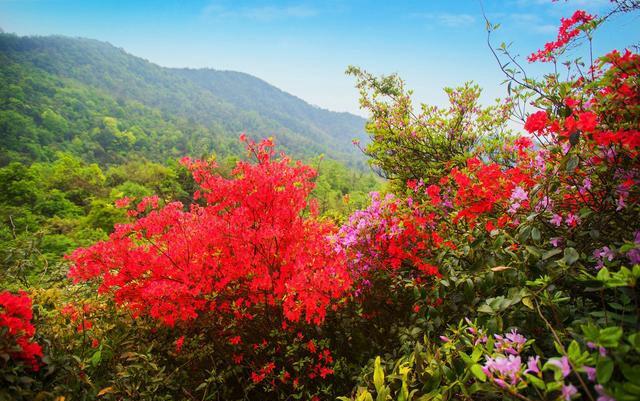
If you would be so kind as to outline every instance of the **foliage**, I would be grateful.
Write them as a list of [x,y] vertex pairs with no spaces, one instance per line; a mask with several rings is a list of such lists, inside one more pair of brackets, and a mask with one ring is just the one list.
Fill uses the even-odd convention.
[[488,107],[483,107],[478,103],[481,91],[477,85],[469,83],[457,88],[445,88],[451,106],[444,108],[422,104],[419,113],[415,111],[411,98],[412,92],[405,90],[403,81],[396,75],[384,76],[377,78],[367,72],[351,66],[346,72],[356,77],[359,91],[361,107],[369,111],[372,118],[367,127],[371,140],[362,150],[370,158],[369,163],[401,189],[408,180],[421,180],[429,184],[434,183],[444,169],[462,165],[473,154],[491,157],[496,144],[509,137],[509,131],[506,126],[510,108],[510,103],[501,103]]
[[128,160],[142,158],[158,162],[187,155],[202,157],[214,153],[224,157],[242,153],[235,139],[242,131],[253,136],[266,133],[277,134],[280,145],[298,157],[311,157],[321,153],[362,170],[364,163],[359,151],[350,142],[352,138],[363,138],[364,119],[347,113],[337,113],[317,108],[250,75],[227,71],[164,68],[129,54],[109,44],[93,40],[57,36],[43,37],[22,37],[0,32],[0,166],[12,161],[52,161],[56,151],[62,151],[102,165],[123,163]]
[[[372,192],[367,205],[364,194],[379,182],[332,161],[313,159],[318,171],[274,152],[271,139],[258,143],[245,139],[249,157],[184,159],[182,164],[120,159],[109,168],[87,163],[69,154],[57,154],[53,162],[11,163],[0,170],[0,211],[7,228],[2,231],[3,275],[0,281],[12,288],[29,287],[29,297],[6,292],[0,295],[0,327],[4,316],[18,316],[23,340],[43,348],[33,353],[40,369],[33,372],[31,360],[12,353],[0,368],[14,399],[201,400],[403,400],[636,400],[640,395],[640,338],[637,282],[640,277],[639,180],[640,56],[630,51],[611,51],[585,69],[581,61],[569,62],[567,79],[560,79],[556,64],[584,37],[588,43],[607,18],[579,12],[562,22],[558,37],[530,59],[555,64],[553,72],[538,80],[524,74],[520,64],[504,67],[510,100],[488,108],[478,107],[479,90],[472,84],[449,91],[452,107],[447,110],[426,106],[415,116],[409,93],[397,76],[377,78],[354,68],[364,107],[372,111],[371,143],[363,148],[376,168],[391,178],[390,193]],[[99,126],[89,128],[105,149],[135,148],[139,133],[103,114]],[[47,130],[67,131],[70,127],[54,106],[40,113]],[[525,134],[516,136],[505,127],[507,117],[523,117]],[[68,256],[74,285],[63,278],[66,267],[59,256],[74,249]],[[615,2],[613,14],[635,9],[633,2]],[[515,61],[505,44],[495,54]],[[4,331],[3,342],[17,343],[10,329]],[[11,123],[29,121],[13,113]],[[146,93],[146,86],[138,82],[137,94]],[[237,101],[252,103],[240,94]]]
[[[373,371],[365,372],[353,399],[403,400],[456,399],[550,399],[631,400],[640,396],[639,377],[634,373],[640,364],[636,275],[640,274],[637,250],[640,245],[638,221],[638,154],[639,56],[629,51],[614,51],[597,60],[586,75],[571,76],[565,83],[554,72],[541,81],[514,79],[510,85],[515,102],[531,102],[540,109],[527,117],[524,127],[530,133],[504,146],[500,164],[483,157],[468,157],[465,165],[443,170],[435,183],[407,180],[414,217],[429,216],[428,227],[451,246],[431,248],[423,262],[436,264],[442,276],[437,291],[445,302],[436,310],[426,310],[429,323],[420,327],[425,333],[424,339],[400,346],[403,351],[389,356],[386,364],[391,374],[385,377],[380,359],[375,361]],[[601,22],[583,13],[576,13],[572,19],[564,20],[557,39],[531,60],[554,61],[581,32],[590,35]],[[584,23],[579,31],[570,30],[577,21]]]

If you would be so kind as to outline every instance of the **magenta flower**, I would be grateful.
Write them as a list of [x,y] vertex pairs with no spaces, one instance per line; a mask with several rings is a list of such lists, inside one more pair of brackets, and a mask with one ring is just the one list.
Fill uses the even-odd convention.
[[557,214],[554,214],[552,218],[549,221],[549,222],[557,227],[560,227],[562,223],[563,219],[561,215]]
[[574,395],[578,392],[577,391],[576,387],[571,384],[567,385],[563,384],[562,389],[562,396],[566,401],[570,401],[573,395]]
[[528,195],[526,191],[521,187],[520,186],[516,186],[512,192],[510,199],[515,202],[528,200]]
[[572,227],[573,227],[579,224],[580,222],[580,218],[574,214],[573,213],[569,213],[566,218],[565,220],[566,224]]
[[565,378],[569,375],[571,371],[571,367],[569,361],[569,359],[565,356],[561,357],[563,358],[556,358],[549,360],[549,364],[559,367],[563,376],[563,378]]
[[516,329],[514,329],[509,333],[505,334],[504,336],[494,335],[497,340],[496,345],[498,352],[502,352],[513,355],[518,355],[522,350],[526,341],[525,337],[518,333]]
[[540,357],[536,355],[535,357],[529,357],[527,364],[527,368],[524,373],[532,373],[539,374],[540,372],[539,363]]
[[615,257],[615,252],[608,247],[606,246],[605,246],[601,248],[594,251],[594,256],[597,258],[603,259],[607,259],[608,261],[612,261]]
[[596,369],[592,367],[588,366],[584,365],[586,366],[583,366],[583,369],[587,375],[587,377],[591,382],[595,381],[596,377]]
[[516,385],[520,379],[520,373],[522,366],[521,358],[519,356],[509,355],[507,358],[500,356],[494,359],[488,356],[486,358],[487,361],[483,368],[484,373],[491,377],[499,386],[501,382],[508,383],[512,385]]
[[562,242],[562,238],[560,237],[552,237],[549,242],[555,247],[558,247]]

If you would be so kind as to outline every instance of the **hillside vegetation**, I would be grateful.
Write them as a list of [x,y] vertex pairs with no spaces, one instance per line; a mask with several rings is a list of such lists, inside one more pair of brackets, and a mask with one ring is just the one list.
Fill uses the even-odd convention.
[[57,150],[64,150],[91,162],[111,164],[136,156],[162,162],[168,157],[216,154],[223,156],[242,153],[236,139],[242,132],[256,136],[275,136],[283,149],[301,158],[322,154],[354,166],[364,167],[364,159],[351,140],[365,138],[364,119],[347,113],[337,113],[315,107],[248,74],[226,71],[163,68],[103,42],[87,39],[60,37],[22,37],[0,33],[0,123],[2,158],[5,164],[10,160],[51,160]]
[[[52,42],[4,69],[7,77],[20,76],[5,102],[13,114],[0,120],[12,135],[5,136],[7,165],[0,169],[0,264],[0,400],[105,401],[225,400],[306,401],[638,401],[640,392],[640,53],[615,49],[586,62],[565,52],[589,44],[618,13],[640,11],[639,1],[613,1],[610,12],[600,17],[578,10],[560,21],[557,37],[526,58],[548,73],[534,80],[506,44],[491,48],[505,74],[509,98],[482,105],[480,88],[472,83],[445,89],[449,102],[445,107],[417,105],[399,75],[375,76],[360,68],[348,67],[370,118],[362,148],[372,166],[389,181],[378,191],[376,178],[328,158],[287,156],[274,139],[241,134],[227,156],[190,154],[180,127],[218,122],[224,131],[248,122],[249,114],[225,113],[236,105],[270,123],[319,127],[322,119],[292,99],[263,85],[242,86],[247,77],[225,72],[210,80],[211,71],[165,70],[128,56],[98,64],[75,62],[67,72],[48,50],[69,39],[8,38],[10,43]],[[119,52],[104,44],[72,40],[64,57],[82,60],[86,55],[68,50]],[[214,105],[217,93],[236,89],[213,109],[215,119],[195,101],[186,109],[192,88]],[[296,136],[283,138],[292,153],[307,140],[320,138]],[[498,26],[487,21],[489,44]],[[22,123],[30,124],[29,136],[20,137]],[[179,160],[152,161],[185,152]],[[156,132],[144,124],[155,115]],[[111,113],[82,114],[103,107]],[[522,121],[521,129],[511,130],[513,120]],[[257,101],[263,90],[273,99]],[[164,118],[175,109],[175,120]]]

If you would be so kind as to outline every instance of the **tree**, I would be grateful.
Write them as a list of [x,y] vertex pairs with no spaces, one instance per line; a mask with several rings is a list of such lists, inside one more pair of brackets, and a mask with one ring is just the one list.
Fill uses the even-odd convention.
[[366,128],[372,140],[363,150],[366,155],[370,157],[370,164],[383,176],[392,180],[395,185],[402,188],[408,180],[421,180],[430,184],[435,183],[440,173],[445,169],[464,165],[467,158],[476,155],[483,157],[492,157],[492,141],[499,143],[509,134],[506,124],[509,115],[510,103],[501,103],[488,107],[480,107],[479,100],[481,91],[478,86],[469,83],[457,88],[445,88],[451,107],[443,108],[422,104],[419,111],[415,111],[411,96],[413,92],[405,90],[403,81],[396,75],[377,77],[356,67],[349,67],[346,73],[356,77],[360,96],[361,107],[371,112],[371,119]]

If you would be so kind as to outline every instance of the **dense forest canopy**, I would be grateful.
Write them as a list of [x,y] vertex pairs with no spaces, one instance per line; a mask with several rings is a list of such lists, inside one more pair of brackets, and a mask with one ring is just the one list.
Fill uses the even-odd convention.
[[137,156],[158,162],[188,154],[200,156],[215,153],[221,156],[242,154],[242,148],[237,145],[237,137],[243,132],[253,136],[276,135],[282,148],[300,157],[309,157],[323,153],[332,158],[363,169],[365,160],[352,143],[353,139],[365,139],[364,119],[347,113],[332,112],[315,107],[248,74],[226,71],[163,68],[127,53],[106,43],[87,39],[60,37],[24,37],[8,34],[0,34],[0,65],[2,153],[4,165],[10,160],[52,160],[55,150],[62,150],[100,164],[119,163],[129,157]]

